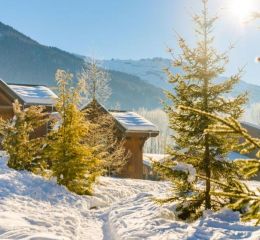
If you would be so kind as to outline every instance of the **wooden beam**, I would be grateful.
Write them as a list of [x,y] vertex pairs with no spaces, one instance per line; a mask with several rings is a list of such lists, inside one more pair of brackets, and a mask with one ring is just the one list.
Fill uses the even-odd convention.
[[12,117],[13,115],[13,110],[12,106],[1,106],[0,104],[0,118],[6,119]]
[[0,110],[12,110],[14,108],[11,106],[1,106],[0,104]]

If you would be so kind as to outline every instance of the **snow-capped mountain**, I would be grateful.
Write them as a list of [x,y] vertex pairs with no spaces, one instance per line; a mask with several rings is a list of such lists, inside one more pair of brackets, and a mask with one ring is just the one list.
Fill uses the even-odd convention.
[[[84,61],[84,57],[70,53],[54,47],[45,46],[19,32],[13,28],[0,22],[0,78],[7,82],[12,83],[41,84],[52,86],[56,86],[54,76],[57,69],[63,69],[71,72],[76,76],[81,70]],[[113,93],[106,107],[112,108],[119,103],[122,109],[130,109],[145,108],[152,109],[161,107],[160,99],[164,99],[163,89],[169,89],[172,87],[167,83],[167,78],[162,69],[166,67],[171,67],[170,59],[161,58],[154,58],[150,59],[130,60],[122,60],[114,59],[101,61],[102,66],[107,69],[111,78],[111,87]],[[244,91],[248,91],[250,95],[250,102],[260,102],[260,86],[258,86],[241,81],[234,90],[232,94],[236,94]],[[174,72],[180,72],[180,70],[171,68]]]
[[167,77],[163,70],[164,68],[169,67],[171,66],[170,60],[161,58],[155,58],[151,59],[129,60],[116,60],[118,59],[105,60],[101,61],[102,66],[103,66],[108,69],[125,72],[126,73],[135,75],[139,77],[145,81],[156,86],[164,89],[168,89],[169,85],[167,81]]
[[[150,59],[130,60],[110,59],[112,60],[102,60],[101,62],[104,67],[108,69],[124,72],[130,74],[136,75],[137,76],[146,82],[167,90],[171,89],[171,85],[167,81],[167,77],[163,70],[165,68],[170,68],[173,72],[177,73],[181,73],[181,69],[172,68],[170,59],[160,58],[154,58]],[[248,83],[242,80],[239,84],[237,84],[231,94],[233,96],[246,91],[249,93],[249,99],[250,103],[260,102],[260,86]],[[227,77],[220,77],[217,81],[224,81]]]

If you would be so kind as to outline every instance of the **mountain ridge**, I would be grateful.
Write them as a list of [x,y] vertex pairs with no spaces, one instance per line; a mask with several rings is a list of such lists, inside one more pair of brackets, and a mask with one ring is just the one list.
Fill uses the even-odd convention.
[[[105,60],[100,60],[101,64],[107,69],[120,70],[127,73],[135,75],[139,77],[146,82],[147,82],[163,89],[170,90],[172,89],[172,85],[168,83],[167,79],[167,75],[163,72],[163,68],[170,68],[172,72],[177,73],[183,72],[179,69],[172,67],[171,60],[166,58],[154,57],[156,58],[151,58],[136,60],[130,60],[132,59],[124,60],[117,59]],[[230,95],[235,96],[246,91],[249,92],[249,103],[253,103],[260,102],[260,85],[249,83],[245,81],[241,80],[234,88]],[[224,81],[228,77],[222,76],[218,77],[218,81]]]
[[[81,70],[85,60],[88,58],[81,55],[70,53],[55,47],[43,45],[11,27],[0,22],[0,76],[4,81],[14,83],[41,84],[49,86],[56,86],[55,73],[57,69],[61,69],[72,72],[75,77]],[[173,87],[168,83],[166,74],[161,70],[168,66],[174,73],[181,73],[181,70],[172,67],[169,59],[156,57],[154,58],[143,58],[139,60],[122,60],[118,59],[104,60],[99,60],[100,64],[107,70],[111,78],[111,85],[113,94],[109,100],[105,105],[109,108],[120,105],[122,109],[135,109],[142,108],[153,109],[162,107],[160,100],[165,100],[163,89],[169,90]],[[260,86],[241,81],[234,89],[230,95],[233,96],[248,90],[250,96],[250,103],[260,102]]]
[[[55,73],[57,69],[61,69],[72,72],[75,76],[81,71],[84,61],[81,57],[75,56],[75,54],[70,53],[55,47],[46,46],[41,44],[11,27],[0,22],[0,76],[4,81],[14,83],[41,84],[49,86],[56,86]],[[142,107],[150,109],[161,107],[159,99],[164,97],[163,93],[161,89],[140,79],[139,77],[119,71],[109,70],[109,74],[111,78],[111,84],[113,93],[109,101],[106,105],[111,108],[119,103],[122,109],[136,109]]]

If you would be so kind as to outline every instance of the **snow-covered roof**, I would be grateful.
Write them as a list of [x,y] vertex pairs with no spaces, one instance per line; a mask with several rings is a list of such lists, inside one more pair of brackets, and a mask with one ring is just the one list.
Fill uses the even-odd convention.
[[157,154],[143,153],[143,164],[149,167],[151,167],[153,162],[162,162],[166,160],[169,156],[168,154]]
[[111,115],[117,123],[118,128],[125,133],[130,135],[132,134],[141,133],[139,134],[144,134],[148,137],[154,137],[158,135],[159,134],[159,130],[158,129],[154,124],[147,120],[143,117],[136,113],[131,111],[129,111],[107,110],[105,107],[95,100],[92,100],[92,101],[88,103],[81,107],[81,111],[85,110],[89,107],[91,107],[91,104],[96,104],[96,106],[100,108],[98,109],[100,110]]
[[148,132],[146,133],[158,132],[158,130],[156,126],[152,123],[141,116],[134,112],[113,111],[110,111],[110,113],[127,132]]
[[8,84],[8,87],[13,91],[27,104],[31,104],[48,105],[54,105],[56,101],[57,97],[58,98],[56,94],[48,88],[44,86],[24,85]]

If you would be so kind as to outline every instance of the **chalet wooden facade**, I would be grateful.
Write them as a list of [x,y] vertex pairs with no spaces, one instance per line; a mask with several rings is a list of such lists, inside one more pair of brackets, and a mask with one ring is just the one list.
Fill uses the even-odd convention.
[[[45,106],[45,111],[50,113],[54,111],[54,106],[58,97],[57,95],[48,88],[46,86],[21,84],[8,84],[4,82],[4,81],[0,79],[0,117],[4,119],[11,119],[13,116],[13,109],[12,104],[17,99],[24,109],[25,108],[33,105],[40,106]],[[36,136],[44,135],[47,130],[47,126],[44,126],[37,130]]]
[[[158,129],[153,124],[137,114],[130,111],[120,111],[106,110],[103,106],[96,102],[99,107],[98,109],[104,114],[108,114],[115,121],[118,135],[118,137],[126,139],[125,145],[126,151],[130,151],[130,156],[127,164],[121,175],[124,177],[135,178],[143,178],[143,145],[148,138],[157,136],[159,133]],[[55,109],[55,104],[58,97],[50,89],[45,86],[21,84],[8,84],[1,80],[0,81],[0,117],[4,119],[10,119],[14,116],[12,103],[17,99],[23,108],[29,107],[34,105],[39,106],[44,106],[46,111],[51,114]],[[41,136],[47,133],[47,125],[37,130],[35,136]],[[94,121],[97,113],[92,115],[92,121]],[[88,105],[82,108],[82,111],[86,111]]]
[[[95,101],[83,107],[81,111],[86,111],[89,107],[90,104],[97,104],[98,106],[97,110],[104,114],[108,114],[115,121],[118,132],[117,134],[119,138],[123,138],[126,140],[125,145],[126,151],[130,151],[130,156],[126,165],[124,169],[121,174],[121,176],[131,178],[136,178],[143,179],[143,148],[144,144],[148,138],[152,137],[156,137],[159,133],[159,132],[156,126],[136,113],[131,111],[123,111],[109,110],[105,109],[102,105]],[[95,121],[95,118],[90,120]]]

